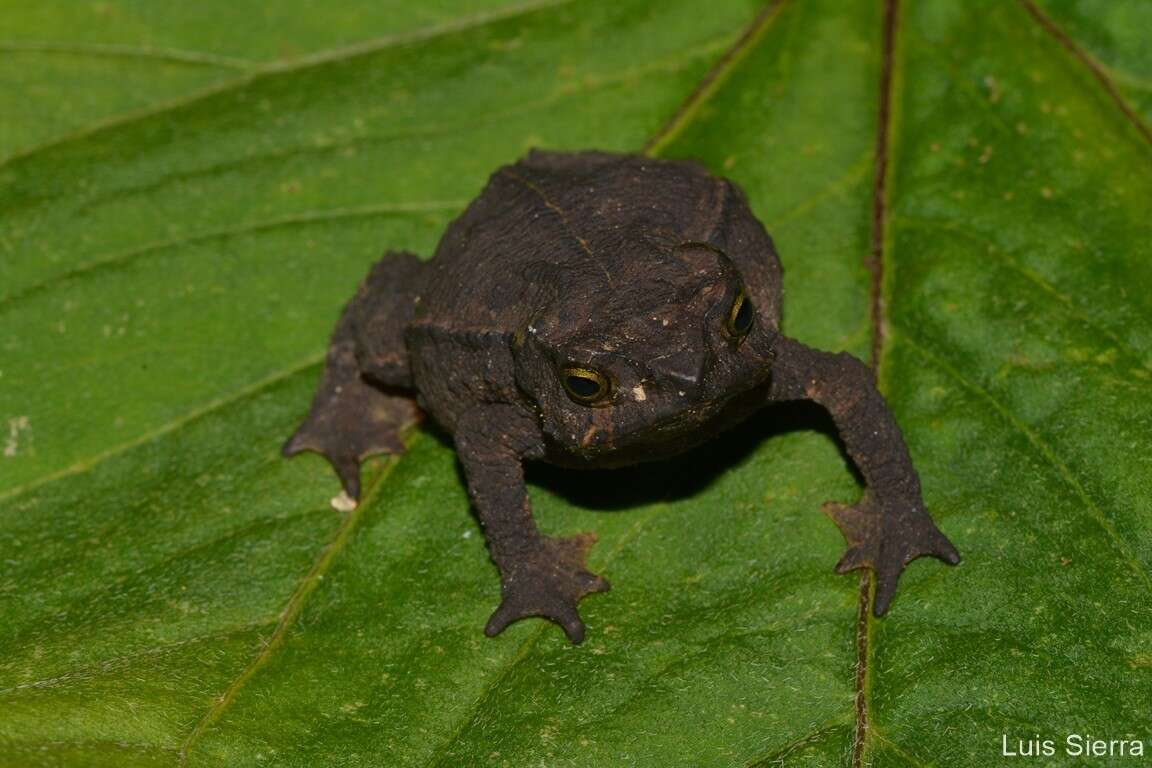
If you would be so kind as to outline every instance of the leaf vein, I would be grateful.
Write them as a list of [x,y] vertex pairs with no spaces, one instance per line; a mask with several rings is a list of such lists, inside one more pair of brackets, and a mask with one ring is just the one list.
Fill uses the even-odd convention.
[[901,758],[904,762],[917,768],[934,768],[934,764],[922,762],[920,759],[909,753],[887,738],[877,731],[874,730],[874,736],[884,747],[894,754]]
[[1064,292],[1040,274],[1022,264],[989,237],[972,228],[971,222],[967,223],[901,216],[897,221],[904,226],[932,230],[979,243],[988,247],[987,253],[1009,269],[1021,276],[1042,292],[1062,305],[1067,315],[1108,339],[1140,366],[1145,365],[1145,356],[1129,342],[1110,329],[1101,325],[1078,308],[1070,295]]
[[187,65],[202,65],[246,71],[260,66],[256,61],[193,50],[149,47],[119,44],[80,43],[52,41],[2,41],[0,45],[0,52],[25,53],[71,54],[98,57],[129,59],[133,58]]
[[867,172],[872,166],[872,151],[867,151],[851,164],[847,170],[838,177],[830,181],[810,196],[788,209],[777,218],[766,224],[768,231],[775,231],[788,223],[805,216],[815,207],[828,199],[840,196],[856,187],[864,178]]
[[71,669],[54,676],[17,684],[0,690],[0,696],[15,694],[22,690],[54,688],[75,681],[91,679],[101,675],[119,671],[131,662],[139,659],[157,656],[163,656],[186,646],[208,641],[216,641],[247,632],[271,622],[258,620],[187,638],[110,658],[99,662]]
[[799,748],[820,741],[822,737],[852,723],[852,716],[843,716],[829,721],[816,727],[767,755],[747,764],[745,768],[769,768],[769,766],[779,766],[786,757]]
[[1043,31],[1056,40],[1080,64],[1086,68],[1097,81],[1125,119],[1139,132],[1146,144],[1152,146],[1152,130],[1127,102],[1109,76],[1104,67],[1072,38],[1032,0],[1017,0]]
[[733,43],[707,72],[672,116],[649,140],[643,148],[643,153],[655,156],[692,122],[702,105],[711,98],[744,58],[750,53],[763,38],[772,21],[777,17],[786,0],[769,0],[741,32]]
[[[189,754],[208,729],[223,716],[245,684],[250,680],[269,662],[276,651],[283,645],[290,630],[303,610],[305,604],[333,563],[346,546],[356,528],[365,515],[365,510],[385,485],[401,456],[392,456],[384,469],[360,503],[346,516],[327,545],[323,548],[310,570],[306,573],[288,599],[272,634],[254,658],[225,689],[195,726],[180,748],[179,765],[185,765]],[[420,432],[414,432],[408,446],[419,439]]]
[[226,395],[217,398],[133,439],[76,462],[65,468],[45,475],[0,493],[1,504],[49,483],[88,471],[102,462],[134,448],[153,441],[203,417],[254,396],[293,376],[320,364],[324,358],[324,353],[315,353],[296,363]]
[[206,99],[231,92],[264,78],[350,59],[409,44],[426,41],[552,8],[571,4],[576,0],[531,0],[523,3],[491,11],[478,12],[452,21],[405,33],[387,35],[340,48],[331,49],[298,58],[275,62],[261,66],[242,76],[198,90],[186,95],[99,121],[87,127],[27,148],[0,159],[0,169],[18,160],[23,160],[59,146],[74,142],[98,133],[176,110]]
[[430,201],[413,203],[384,203],[342,208],[311,210],[285,216],[247,222],[239,225],[191,233],[168,239],[151,242],[117,253],[100,255],[38,283],[33,284],[15,293],[0,298],[0,312],[8,306],[55,287],[61,283],[110,268],[127,266],[141,258],[155,253],[206,242],[296,226],[302,226],[338,220],[439,211],[456,211],[465,205],[465,201]]
[[1066,462],[1061,459],[1054,449],[1039,433],[1009,410],[996,396],[970,379],[944,360],[931,352],[921,343],[903,331],[899,338],[923,358],[951,377],[967,390],[988,403],[1006,422],[1029,442],[1041,458],[1056,470],[1057,474],[1083,503],[1119,553],[1137,576],[1148,588],[1152,590],[1152,577],[1120,536],[1111,520],[1088,493]]

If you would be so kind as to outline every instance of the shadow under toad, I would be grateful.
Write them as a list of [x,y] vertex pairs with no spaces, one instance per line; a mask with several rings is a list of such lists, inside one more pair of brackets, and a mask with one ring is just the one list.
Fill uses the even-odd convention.
[[[616,469],[570,469],[537,462],[526,464],[526,481],[583,508],[608,512],[621,511],[660,501],[674,501],[692,496],[705,490],[725,473],[740,464],[767,441],[787,433],[813,431],[828,437],[837,446],[847,470],[854,475],[859,485],[863,486],[862,478],[848,456],[832,419],[822,407],[807,401],[796,401],[769,405],[748,419],[704,444],[675,457]],[[438,439],[450,446],[451,440],[438,430],[432,429]],[[457,470],[461,485],[466,483],[458,461]]]

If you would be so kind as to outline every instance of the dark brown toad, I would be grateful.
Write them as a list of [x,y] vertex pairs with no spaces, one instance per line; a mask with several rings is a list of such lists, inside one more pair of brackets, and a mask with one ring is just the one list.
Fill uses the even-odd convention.
[[430,262],[406,253],[390,253],[375,266],[339,319],[310,414],[283,450],[288,455],[312,449],[332,462],[349,498],[359,498],[359,462],[370,454],[403,450],[398,433],[422,408],[452,436],[502,584],[502,602],[486,624],[490,637],[521,617],[540,616],[558,622],[575,644],[585,635],[576,604],[586,594],[608,590],[607,582],[584,567],[593,534],[554,539],[537,530],[525,491],[523,463],[536,460],[574,468],[612,467],[667,457],[699,444],[769,403],[811,399],[828,410],[867,486],[859,503],[825,505],[849,542],[837,572],[869,567],[876,573],[875,616],[886,613],[904,565],[925,554],[955,565],[959,553],[929,518],[905,443],[868,367],[850,355],[816,351],[780,333],[781,269],[772,241],[737,186],[693,163],[596,152],[536,152],[495,172],[483,192],[448,228]]

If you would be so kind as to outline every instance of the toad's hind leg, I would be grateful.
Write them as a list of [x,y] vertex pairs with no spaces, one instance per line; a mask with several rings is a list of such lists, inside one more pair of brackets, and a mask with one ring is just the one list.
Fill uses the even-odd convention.
[[363,459],[374,454],[404,452],[401,433],[420,419],[414,399],[403,391],[412,384],[402,332],[411,318],[425,267],[412,254],[388,254],[375,265],[343,312],[331,337],[323,375],[307,417],[281,450],[288,457],[307,450],[321,454],[332,464],[347,495],[356,501],[360,495],[359,467]]

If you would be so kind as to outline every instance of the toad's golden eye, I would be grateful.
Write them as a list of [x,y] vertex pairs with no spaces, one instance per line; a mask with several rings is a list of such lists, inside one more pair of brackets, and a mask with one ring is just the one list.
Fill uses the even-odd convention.
[[752,304],[747,298],[742,288],[737,293],[728,314],[725,324],[725,329],[731,337],[737,340],[743,339],[750,330],[753,323],[755,313]]
[[568,366],[561,369],[560,376],[563,387],[571,399],[578,403],[585,405],[594,405],[604,402],[610,394],[610,384],[608,378],[599,372],[588,368]]

